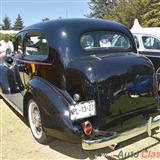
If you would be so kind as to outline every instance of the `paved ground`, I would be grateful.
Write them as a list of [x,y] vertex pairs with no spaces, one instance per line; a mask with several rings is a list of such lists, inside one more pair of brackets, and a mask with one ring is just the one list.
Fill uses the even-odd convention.
[[[138,137],[128,141],[120,144],[119,150],[113,151],[108,148],[103,149],[96,151],[83,151],[79,145],[67,143],[62,141],[56,140],[49,145],[44,146],[37,143],[32,136],[30,130],[24,122],[20,119],[21,117],[16,115],[6,103],[1,99],[0,100],[0,136],[1,134],[0,143],[1,144],[0,151],[0,160],[39,160],[70,159],[107,159],[111,160],[120,159],[129,159],[133,160],[135,156],[135,159],[141,160],[141,159],[145,160],[158,159],[160,160],[160,133],[154,134],[154,137],[147,137],[146,135],[142,135]],[[132,157],[128,158],[121,158],[126,157],[132,154]]]

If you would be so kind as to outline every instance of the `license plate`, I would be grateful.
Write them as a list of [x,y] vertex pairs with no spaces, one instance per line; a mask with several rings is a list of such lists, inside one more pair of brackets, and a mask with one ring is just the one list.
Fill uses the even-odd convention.
[[73,105],[72,104],[69,108],[71,121],[72,120],[76,120],[86,118],[93,116],[97,115],[96,114],[96,109],[95,102],[94,100],[90,100],[92,101],[83,102]]

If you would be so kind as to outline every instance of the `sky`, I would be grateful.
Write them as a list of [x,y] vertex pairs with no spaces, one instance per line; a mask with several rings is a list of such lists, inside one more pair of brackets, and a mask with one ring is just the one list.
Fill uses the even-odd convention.
[[0,0],[0,23],[2,23],[2,21],[6,14],[10,18],[12,25],[13,25],[19,13],[24,21],[24,24],[25,26],[30,25],[34,23],[39,22],[44,18],[47,17],[50,19],[56,19],[60,17],[65,18],[85,18],[84,14],[90,13],[89,5],[88,4],[89,0]]

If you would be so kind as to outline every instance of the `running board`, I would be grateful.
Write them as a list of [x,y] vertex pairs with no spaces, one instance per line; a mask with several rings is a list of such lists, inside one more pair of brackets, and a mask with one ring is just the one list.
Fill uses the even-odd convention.
[[4,100],[5,101],[16,110],[19,114],[23,116],[23,110],[19,109],[24,106],[19,107],[10,100],[9,99],[7,95],[5,94],[0,93],[0,95]]

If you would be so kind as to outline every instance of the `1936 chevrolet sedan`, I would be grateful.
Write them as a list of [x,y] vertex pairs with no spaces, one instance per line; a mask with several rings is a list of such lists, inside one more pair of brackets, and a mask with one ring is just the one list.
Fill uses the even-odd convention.
[[14,55],[11,56],[9,51],[6,51],[6,56],[0,67],[0,84],[3,98],[13,105],[28,121],[34,138],[40,143],[45,144],[51,141],[53,137],[72,142],[82,143],[82,148],[86,150],[98,149],[116,144],[145,132],[151,135],[151,130],[159,127],[160,123],[159,115],[160,111],[157,87],[157,81],[154,69],[150,60],[143,56],[137,54],[135,43],[131,33],[125,26],[111,21],[88,19],[67,19],[65,20],[59,20],[44,22],[29,26],[18,33],[15,45]]

